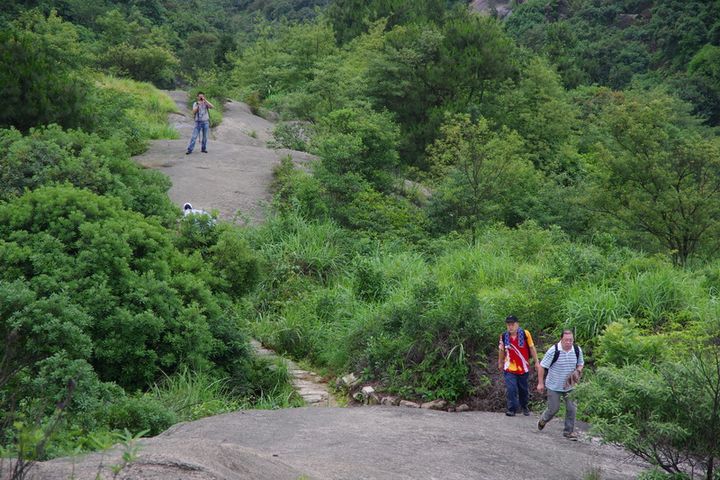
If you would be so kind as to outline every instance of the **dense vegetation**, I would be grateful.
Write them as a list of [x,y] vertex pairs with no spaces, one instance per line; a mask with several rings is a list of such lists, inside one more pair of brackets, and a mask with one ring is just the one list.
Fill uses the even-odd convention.
[[[720,449],[720,313],[717,294],[720,287],[720,141],[718,134],[718,2],[562,0],[531,0],[518,5],[506,21],[471,13],[464,2],[437,0],[333,0],[329,2],[213,2],[8,2],[0,8],[9,25],[0,34],[0,75],[10,106],[0,116],[0,226],[3,347],[14,375],[0,379],[3,403],[22,398],[20,416],[46,410],[65,394],[68,378],[77,382],[68,422],[67,444],[80,443],[84,433],[125,427],[155,432],[172,421],[234,408],[278,385],[278,376],[263,376],[246,350],[246,330],[274,348],[334,375],[353,371],[387,390],[419,399],[443,398],[487,409],[499,408],[493,357],[505,315],[513,312],[546,348],[563,328],[573,328],[590,366],[579,392],[581,409],[601,434],[669,472],[697,471],[712,479]],[[143,150],[146,139],[168,135],[148,113],[162,117],[167,108],[156,94],[147,99],[119,75],[166,86],[188,82],[220,99],[227,96],[248,101],[255,111],[275,110],[283,120],[275,131],[276,144],[317,154],[311,173],[296,169],[288,159],[276,172],[275,214],[262,227],[244,228],[177,219],[162,177],[135,167],[128,156]],[[219,378],[223,387],[191,407],[177,391]]]
[[[162,84],[163,78],[132,71],[118,72],[98,57],[112,48],[58,11],[27,10],[6,1],[2,7],[21,12],[3,27],[0,44],[2,95],[6,105],[0,119],[0,331],[0,452],[31,460],[112,445],[126,429],[134,434],[157,434],[174,423],[243,407],[287,405],[295,403],[283,368],[271,368],[250,354],[239,299],[258,283],[259,261],[235,227],[200,218],[180,218],[180,211],[168,199],[169,180],[158,172],[141,169],[130,157],[145,150],[148,139],[177,137],[177,133],[167,125],[167,114],[176,110],[174,102],[150,84],[116,77],[117,73]],[[141,38],[138,48],[154,48]],[[127,28],[124,16],[116,21]],[[119,15],[117,10],[108,11],[107,16]]]

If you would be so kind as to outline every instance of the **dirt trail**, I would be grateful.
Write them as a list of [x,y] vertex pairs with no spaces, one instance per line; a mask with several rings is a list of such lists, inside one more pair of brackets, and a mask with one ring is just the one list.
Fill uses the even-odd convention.
[[[170,122],[180,133],[181,139],[153,141],[146,153],[136,157],[136,161],[147,168],[155,168],[167,174],[173,184],[168,195],[180,208],[187,201],[196,208],[210,211],[217,210],[223,220],[231,220],[237,217],[256,224],[264,219],[264,205],[271,200],[270,188],[273,168],[285,155],[291,155],[296,162],[305,163],[314,158],[307,153],[282,149],[278,150],[268,148],[267,144],[272,138],[273,123],[253,114],[245,103],[229,102],[225,105],[222,123],[211,131],[207,154],[201,153],[198,142],[193,154],[184,155],[193,129],[192,115],[187,105],[187,94],[183,91],[166,92],[176,101],[177,113],[170,115]],[[318,375],[301,369],[292,361],[282,359],[287,365],[295,388],[309,406],[337,406],[326,385]],[[277,357],[275,353],[262,347],[260,343],[253,340],[252,344],[257,354],[266,357]]]
[[192,115],[187,105],[187,93],[182,91],[167,92],[177,103],[177,112],[170,117],[170,121],[180,133],[181,139],[153,141],[145,153],[134,158],[142,166],[159,170],[166,174],[173,183],[168,196],[180,207],[186,202],[190,202],[195,208],[210,211],[216,210],[223,220],[244,219],[253,224],[261,223],[265,216],[264,207],[271,199],[270,188],[273,169],[284,156],[290,155],[298,163],[304,163],[314,158],[307,153],[282,149],[276,150],[267,147],[267,141],[272,138],[273,124],[260,117],[253,115],[247,105],[239,102],[227,102],[221,125],[211,131],[207,154],[200,152],[199,139],[193,154],[184,155],[193,129]]

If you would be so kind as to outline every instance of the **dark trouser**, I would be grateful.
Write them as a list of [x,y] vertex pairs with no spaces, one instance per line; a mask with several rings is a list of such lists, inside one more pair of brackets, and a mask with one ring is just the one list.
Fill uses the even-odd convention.
[[566,412],[564,424],[564,433],[573,433],[576,414],[576,405],[570,395],[571,392],[558,392],[553,390],[547,389],[548,405],[547,409],[542,414],[541,419],[545,422],[549,422],[555,415],[559,411],[561,399],[565,401]]
[[513,412],[518,412],[528,407],[528,397],[529,399],[528,383],[529,373],[519,374],[504,372],[504,377],[506,386],[507,402],[507,410]]

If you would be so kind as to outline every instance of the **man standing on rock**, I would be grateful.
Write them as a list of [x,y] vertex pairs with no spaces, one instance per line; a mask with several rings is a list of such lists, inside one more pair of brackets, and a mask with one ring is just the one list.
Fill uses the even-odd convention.
[[203,92],[199,92],[197,95],[197,101],[193,103],[192,111],[194,119],[194,127],[191,138],[187,148],[186,155],[191,154],[194,148],[197,137],[202,131],[201,150],[203,153],[207,153],[207,141],[209,133],[210,119],[208,110],[215,107],[207,100]]
[[[582,372],[584,364],[583,353],[579,346],[574,345],[574,336],[572,330],[564,330],[560,342],[552,346],[545,354],[538,370],[538,384],[537,389],[541,394],[547,387],[548,406],[541,416],[538,422],[538,429],[542,430],[545,426],[555,415],[559,411],[561,398],[565,400],[566,411],[563,436],[571,440],[577,440],[577,436],[574,430],[576,411],[576,405],[570,395],[578,381]],[[547,369],[547,377],[545,380],[545,369]]]
[[505,319],[507,331],[500,335],[498,361],[498,369],[503,372],[506,387],[507,403],[506,416],[513,416],[521,411],[527,417],[530,413],[528,404],[529,398],[528,382],[531,356],[537,369],[539,365],[537,354],[532,337],[529,331],[520,328],[518,320],[514,315],[510,315]]

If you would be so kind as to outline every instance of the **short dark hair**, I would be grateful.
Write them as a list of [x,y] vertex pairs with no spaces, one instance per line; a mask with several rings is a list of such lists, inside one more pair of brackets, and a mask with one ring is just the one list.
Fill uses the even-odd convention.
[[573,330],[567,329],[562,330],[561,339],[567,334],[573,335],[574,338],[574,334]]
[[512,315],[508,315],[505,320],[506,323],[514,323],[518,322],[518,320],[516,316],[511,314]]
[[196,96],[199,95],[205,95],[204,92],[200,91],[198,92],[197,92]]

